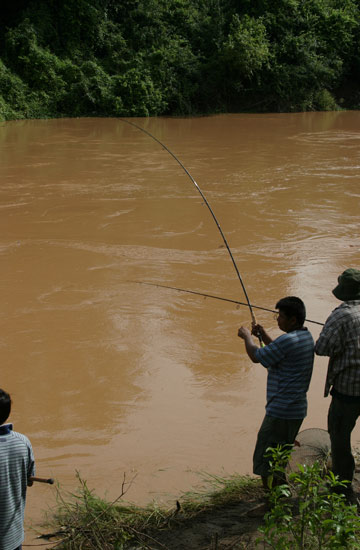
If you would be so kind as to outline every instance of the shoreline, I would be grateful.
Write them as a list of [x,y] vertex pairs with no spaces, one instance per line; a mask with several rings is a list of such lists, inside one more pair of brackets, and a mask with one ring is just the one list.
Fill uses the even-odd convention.
[[[133,550],[147,549],[160,550],[204,550],[208,548],[229,548],[236,550],[250,547],[259,535],[257,531],[262,522],[262,517],[248,517],[248,512],[262,504],[264,495],[260,480],[249,476],[234,475],[228,478],[222,478],[209,474],[204,480],[204,487],[198,491],[190,491],[169,503],[169,507],[159,507],[155,501],[148,505],[140,507],[125,501],[127,490],[123,482],[122,493],[112,504],[97,497],[88,487],[86,482],[79,477],[79,489],[76,495],[69,494],[70,501],[57,488],[59,508],[48,513],[48,520],[43,522],[38,544],[43,546],[46,540],[49,544],[48,548],[76,549],[80,543],[81,548],[99,548],[91,543],[90,536],[103,539],[102,548],[117,548],[116,536],[125,545],[118,548]],[[71,540],[73,536],[79,541]]]

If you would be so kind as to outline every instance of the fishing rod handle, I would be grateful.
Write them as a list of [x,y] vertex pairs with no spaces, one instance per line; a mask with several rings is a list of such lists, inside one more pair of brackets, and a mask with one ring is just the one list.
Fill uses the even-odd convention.
[[[254,327],[257,323],[254,312],[253,311],[251,305],[250,307],[250,311],[252,319],[252,327]],[[255,336],[257,336],[261,348],[264,347],[265,344],[264,343],[261,335],[260,332]]]
[[28,479],[29,482],[37,482],[51,484],[51,485],[54,484],[54,479],[52,478],[42,478],[34,476],[30,476]]

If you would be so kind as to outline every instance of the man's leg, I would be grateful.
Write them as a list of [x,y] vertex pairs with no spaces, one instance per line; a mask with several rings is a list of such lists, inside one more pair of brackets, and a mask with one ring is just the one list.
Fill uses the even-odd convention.
[[265,512],[269,509],[268,495],[271,487],[282,484],[286,482],[285,476],[275,476],[271,475],[269,462],[271,458],[267,456],[267,449],[270,447],[274,448],[278,445],[293,445],[294,441],[303,420],[290,420],[278,419],[271,417],[265,416],[262,424],[258,432],[257,441],[253,457],[253,473],[261,476],[264,489],[266,494],[265,503],[261,506],[249,511],[248,515],[251,517],[263,516]]
[[266,456],[268,447],[274,448],[278,445],[293,445],[297,434],[301,426],[302,420],[291,420],[281,419],[265,416],[265,417],[258,433],[257,441],[253,458],[253,473],[261,476],[265,488],[268,484],[268,479],[270,475],[270,468],[269,464],[270,458]]
[[328,414],[328,429],[331,441],[331,447],[332,469],[335,475],[338,475],[340,480],[347,480],[352,482],[355,468],[355,462],[351,450],[351,433],[356,423],[357,418],[360,414],[360,404],[356,403],[348,403],[340,400],[333,395]]

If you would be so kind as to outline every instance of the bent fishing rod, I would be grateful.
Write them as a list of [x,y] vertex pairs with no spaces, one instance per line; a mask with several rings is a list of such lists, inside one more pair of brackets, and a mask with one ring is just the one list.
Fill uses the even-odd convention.
[[[255,325],[256,321],[252,306],[249,299],[245,286],[234,258],[231,250],[219,222],[216,217],[205,195],[189,171],[173,152],[162,142],[150,132],[133,122],[119,117],[119,120],[132,126],[138,129],[147,135],[155,141],[169,153],[185,172],[192,182],[198,191],[211,214],[212,218],[214,220],[229,254],[238,278],[242,287],[251,316],[253,324]],[[258,336],[260,343],[262,342],[260,336]]]
[[[218,296],[210,294],[197,291],[170,286],[161,284],[142,281],[133,280],[128,282],[145,285],[174,290],[180,292],[192,294],[204,297],[223,301],[227,302],[232,303],[238,306],[247,306],[247,303],[228,298]],[[277,310],[251,304],[252,308],[272,313],[278,313]],[[308,319],[305,319],[306,322],[324,326],[324,323],[319,322]]]

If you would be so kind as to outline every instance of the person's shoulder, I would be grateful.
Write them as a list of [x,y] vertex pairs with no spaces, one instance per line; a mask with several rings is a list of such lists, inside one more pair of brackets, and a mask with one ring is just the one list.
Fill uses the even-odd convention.
[[15,439],[23,443],[27,446],[31,446],[31,443],[29,438],[25,435],[19,432],[13,431],[11,433],[14,438]]
[[360,300],[350,300],[352,301],[347,301],[342,303],[339,307],[338,309],[344,310],[347,313],[356,313],[360,314]]
[[340,322],[346,322],[355,318],[360,318],[360,301],[358,300],[356,301],[348,301],[341,303],[338,307],[333,310],[328,319],[327,322],[331,321]]
[[300,342],[306,342],[310,344],[314,343],[313,337],[309,330],[305,327],[280,335],[276,340],[280,345],[289,345],[296,344]]
[[311,337],[311,335],[307,329],[303,327],[303,329],[292,330],[292,331],[285,333],[281,334],[276,340],[276,342],[280,342],[287,341],[296,340],[300,337],[306,338]]
[[294,341],[293,335],[290,334],[292,333],[282,333],[282,334],[278,336],[275,340],[274,339],[270,345],[270,346],[275,349],[279,349],[283,350],[293,343],[293,339]]
[[344,301],[331,312],[330,316],[334,315],[347,315],[353,310],[355,305],[360,305],[360,301]]
[[300,339],[307,340],[312,340],[313,342],[313,337],[310,331],[307,327],[303,326],[302,328],[295,331]]

